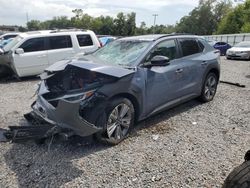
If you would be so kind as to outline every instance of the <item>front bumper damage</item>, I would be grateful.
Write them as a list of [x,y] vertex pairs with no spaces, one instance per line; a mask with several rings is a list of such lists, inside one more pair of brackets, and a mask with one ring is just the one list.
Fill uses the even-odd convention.
[[101,128],[97,127],[93,124],[90,123],[84,119],[79,115],[80,104],[85,101],[75,101],[73,102],[62,99],[59,100],[58,103],[57,107],[52,106],[50,103],[45,100],[42,96],[38,96],[37,100],[32,105],[33,112],[42,119],[50,124],[61,127],[61,128],[66,129],[72,130],[76,135],[83,136],[88,136],[93,134],[101,130]]

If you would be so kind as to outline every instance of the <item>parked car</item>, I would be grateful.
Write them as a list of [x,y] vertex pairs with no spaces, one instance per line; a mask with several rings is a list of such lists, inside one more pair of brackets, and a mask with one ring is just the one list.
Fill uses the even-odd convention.
[[220,50],[220,54],[222,55],[226,55],[226,51],[230,48],[231,48],[231,45],[225,42],[216,42],[213,46],[214,48]]
[[0,43],[0,48],[2,48],[14,39],[12,38],[10,38],[6,40],[2,40]]
[[3,52],[0,56],[0,65],[6,69],[10,69],[19,77],[29,76],[33,75],[37,75],[41,73],[50,65],[62,59],[67,58],[73,56],[78,53],[90,53],[96,51],[100,46],[98,39],[93,31],[87,30],[56,30],[54,31],[39,31],[23,33],[20,34],[9,43],[3,47]]
[[117,37],[108,36],[104,36],[106,37],[99,37],[100,43],[101,41],[102,46],[104,46],[109,43],[117,39],[115,38]]
[[125,138],[136,121],[142,120],[162,111],[189,100],[198,97],[205,102],[212,101],[215,95],[220,74],[219,59],[219,54],[205,41],[196,36],[190,35],[165,35],[148,35],[123,38],[116,40],[92,54],[81,57],[77,59],[60,61],[47,68],[41,76],[42,79],[37,92],[37,99],[32,105],[33,110],[27,117],[33,117],[32,119],[44,121],[59,128],[64,134],[73,135],[86,136],[94,134],[97,139],[112,144],[117,144]]
[[233,170],[228,176],[225,181],[222,188],[249,188],[250,186],[250,149],[245,155],[244,159],[246,160],[240,165],[234,169]]
[[242,42],[241,42],[237,44],[231,48],[227,50],[226,55],[227,59],[250,59],[250,41],[244,41]]
[[0,36],[0,42],[4,40],[8,40],[9,39],[14,38],[20,34],[21,33],[6,33]]

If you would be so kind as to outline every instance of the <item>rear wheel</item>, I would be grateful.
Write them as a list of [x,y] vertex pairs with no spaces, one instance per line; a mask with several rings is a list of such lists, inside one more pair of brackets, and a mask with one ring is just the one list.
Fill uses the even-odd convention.
[[202,88],[202,92],[200,97],[201,101],[206,102],[212,101],[216,93],[218,82],[218,78],[215,73],[211,72],[207,75],[207,76],[205,80]]
[[113,100],[112,100],[106,109],[105,116],[105,118],[99,118],[99,120],[101,120],[103,128],[102,132],[96,134],[96,137],[99,141],[114,145],[119,143],[126,138],[130,130],[134,124],[134,117],[135,113],[133,105],[130,100],[129,100],[125,98],[117,98]]

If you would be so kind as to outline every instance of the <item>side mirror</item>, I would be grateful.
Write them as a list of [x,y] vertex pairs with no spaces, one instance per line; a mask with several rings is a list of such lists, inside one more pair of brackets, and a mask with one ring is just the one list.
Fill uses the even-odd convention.
[[16,54],[23,54],[24,52],[25,51],[21,48],[17,48],[15,51]]
[[154,56],[151,60],[151,66],[166,66],[170,64],[169,61],[170,63],[170,59],[169,58],[165,56],[157,55],[158,56]]

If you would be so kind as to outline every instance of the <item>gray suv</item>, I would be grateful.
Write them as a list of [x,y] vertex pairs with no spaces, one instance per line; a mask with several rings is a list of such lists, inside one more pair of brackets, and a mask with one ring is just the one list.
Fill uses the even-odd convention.
[[110,43],[92,54],[86,55],[75,59],[59,61],[47,69],[41,76],[42,81],[37,92],[37,99],[32,105],[33,110],[29,115],[29,119],[37,120],[45,122],[58,129],[65,134],[70,135],[88,136],[93,134],[97,139],[112,144],[116,144],[123,140],[128,134],[135,122],[140,121],[162,111],[194,98],[198,97],[204,102],[208,102],[214,99],[220,75],[219,58],[219,53],[214,49],[203,39],[193,35],[176,35],[148,35],[122,38]]

